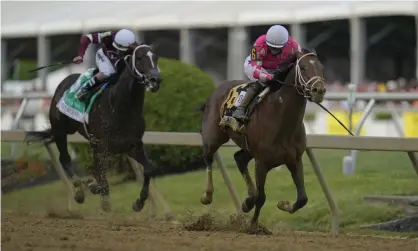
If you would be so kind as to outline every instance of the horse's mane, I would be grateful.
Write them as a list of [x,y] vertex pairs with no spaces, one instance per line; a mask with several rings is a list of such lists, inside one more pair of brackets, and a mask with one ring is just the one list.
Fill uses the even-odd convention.
[[[126,62],[123,57],[117,61],[115,65],[116,71],[117,74],[112,75],[109,79],[109,85],[113,85],[117,83],[121,75],[125,69],[126,67]],[[130,55],[131,57],[134,51],[134,49],[133,48],[129,48],[126,52],[124,56],[124,57]],[[136,44],[136,46],[143,45],[141,44]]]
[[[127,64],[131,63],[132,58],[131,57],[126,60],[125,61],[123,57],[121,59],[117,61],[115,65],[116,71],[117,74],[112,75],[108,80],[109,86],[111,86],[117,83],[121,75],[126,68],[127,67],[126,64],[129,63]],[[124,57],[129,56],[133,56],[134,48],[130,47],[126,52],[124,56]],[[135,48],[139,46],[146,45],[148,44],[142,42],[141,43],[137,43],[135,44]]]
[[[286,78],[291,70],[295,65],[297,58],[296,54],[292,54],[288,59],[281,64],[274,74],[275,75],[274,80],[271,80],[272,91],[277,91],[281,85],[277,85],[277,81],[284,82],[285,82]],[[302,48],[301,50],[303,54],[313,53],[317,53],[313,50],[306,48]]]

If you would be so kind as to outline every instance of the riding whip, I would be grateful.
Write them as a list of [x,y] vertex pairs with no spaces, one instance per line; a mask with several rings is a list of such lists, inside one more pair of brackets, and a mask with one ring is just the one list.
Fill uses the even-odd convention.
[[64,62],[61,62],[53,64],[52,64],[45,66],[38,67],[28,71],[29,73],[34,72],[47,68],[56,66],[70,64],[75,62],[73,61],[68,61]]

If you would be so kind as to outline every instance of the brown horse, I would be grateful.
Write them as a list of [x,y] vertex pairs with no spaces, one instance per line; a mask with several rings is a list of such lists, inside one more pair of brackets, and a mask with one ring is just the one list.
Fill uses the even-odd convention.
[[[221,145],[232,139],[241,149],[234,154],[234,158],[247,186],[248,197],[242,202],[242,211],[248,213],[255,206],[255,212],[251,221],[252,225],[257,225],[260,211],[265,202],[266,197],[264,188],[267,174],[272,168],[285,164],[290,172],[297,191],[297,198],[292,207],[288,201],[280,201],[276,207],[286,212],[293,213],[306,205],[308,200],[305,189],[302,156],[306,148],[306,133],[303,121],[307,100],[317,103],[322,103],[326,91],[322,71],[323,67],[316,54],[305,49],[301,52],[297,52],[287,65],[287,70],[275,74],[274,80],[269,83],[267,88],[253,100],[254,105],[249,105],[254,108],[249,122],[245,124],[242,130],[235,131],[228,127],[220,127],[220,120],[224,114],[224,105],[232,102],[228,101],[234,92],[239,93],[238,89],[247,87],[246,81],[237,80],[225,82],[218,86],[207,102],[200,108],[203,112],[203,117],[201,133],[203,142],[203,156],[207,166],[207,182],[205,191],[200,201],[206,205],[211,203],[214,190],[212,179],[212,164],[214,155]],[[255,158],[255,172],[256,186],[255,188],[247,167],[249,162]],[[284,82],[279,80],[285,78]],[[270,94],[266,94],[270,89]],[[278,86],[277,82],[281,82]]]

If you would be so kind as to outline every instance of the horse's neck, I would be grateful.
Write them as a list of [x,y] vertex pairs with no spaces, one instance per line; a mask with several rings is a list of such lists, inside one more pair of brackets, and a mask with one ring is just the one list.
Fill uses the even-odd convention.
[[112,98],[112,105],[115,110],[124,110],[124,113],[131,110],[135,110],[135,112],[142,112],[144,103],[145,92],[145,88],[143,84],[137,82],[127,69],[125,69],[115,86],[114,85],[111,92]]
[[279,125],[280,134],[292,136],[296,129],[303,121],[304,116],[306,107],[306,99],[301,95],[297,91],[295,87],[287,84],[293,83],[295,78],[295,72],[294,67],[289,73],[285,81],[285,85],[282,86],[279,91],[273,93],[272,98],[282,103],[277,105],[278,109],[281,113],[279,116],[273,116],[280,120]]

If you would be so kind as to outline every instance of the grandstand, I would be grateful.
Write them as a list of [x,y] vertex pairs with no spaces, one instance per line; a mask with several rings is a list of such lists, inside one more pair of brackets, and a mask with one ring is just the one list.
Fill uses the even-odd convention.
[[[418,35],[416,21],[418,10],[418,3],[414,1],[369,1],[365,2],[353,1],[285,1],[270,1],[263,4],[255,4],[251,2],[222,1],[192,2],[161,2],[157,1],[119,2],[103,2],[99,4],[95,2],[27,2],[25,8],[20,8],[21,2],[2,2],[2,60],[2,72],[7,72],[10,67],[5,63],[17,58],[37,59],[39,65],[44,65],[51,61],[67,60],[74,55],[80,34],[91,31],[128,27],[138,32],[138,36],[151,43],[157,44],[159,55],[181,59],[218,74],[218,78],[243,78],[242,61],[248,53],[248,49],[254,39],[265,31],[268,25],[276,23],[287,24],[295,38],[302,43],[317,50],[328,69],[327,78],[359,83],[364,79],[388,78],[392,76],[409,78],[417,76],[418,68],[415,63],[418,52],[415,42]],[[38,73],[43,81],[46,77],[46,71]],[[402,59],[393,59],[393,53],[402,55]],[[384,58],[380,55],[382,51],[388,52],[388,58]],[[403,69],[395,69],[398,64],[403,65]]]
[[[99,4],[95,2],[32,2],[26,4],[26,8],[22,8],[19,2],[2,2],[2,37],[49,35],[72,33],[90,30],[129,27],[139,30],[171,29],[188,28],[208,28],[232,26],[244,26],[265,25],[273,23],[303,23],[360,17],[404,15],[417,15],[417,3],[413,1],[370,1],[366,2],[354,1],[339,2],[321,1],[272,1],[265,4],[255,4],[251,2],[220,1],[170,2],[149,1],[127,2],[103,2]],[[70,11],[72,15],[68,15]]]

